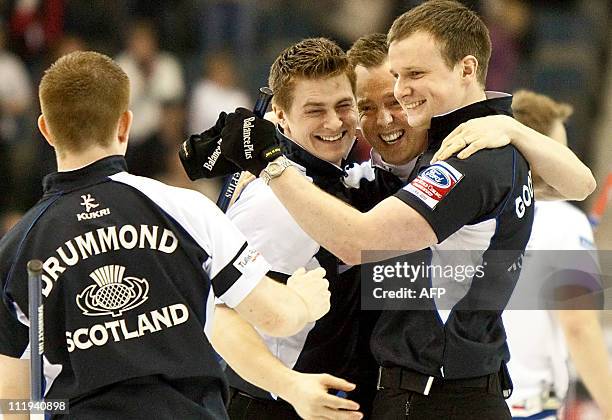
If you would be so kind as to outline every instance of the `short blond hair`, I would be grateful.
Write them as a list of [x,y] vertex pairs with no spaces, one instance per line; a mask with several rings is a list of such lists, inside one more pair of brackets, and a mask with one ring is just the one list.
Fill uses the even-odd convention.
[[558,102],[547,96],[527,90],[518,90],[513,96],[512,109],[515,119],[527,126],[545,135],[550,135],[555,121],[559,120],[564,123],[573,113],[573,109],[570,104]]
[[285,49],[276,59],[271,67],[268,83],[274,94],[273,103],[282,109],[289,110],[293,102],[295,80],[299,78],[309,79],[328,78],[346,74],[350,82],[353,93],[355,92],[355,82],[356,78],[354,69],[350,64],[346,53],[334,42],[326,38],[307,38]]
[[120,117],[128,108],[130,92],[129,79],[123,70],[108,56],[92,51],[77,51],[61,57],[46,70],[39,86],[39,96],[42,113],[49,130],[54,136],[56,149],[63,152],[79,152],[93,145],[108,146],[111,142]]
[[423,32],[431,35],[441,46],[441,54],[447,65],[451,69],[463,58],[468,55],[472,55],[478,60],[477,77],[478,82],[484,87],[492,48],[488,29],[482,20],[476,13],[457,1],[449,0],[429,0],[397,17],[389,30],[387,37],[388,44],[405,39],[417,32]]

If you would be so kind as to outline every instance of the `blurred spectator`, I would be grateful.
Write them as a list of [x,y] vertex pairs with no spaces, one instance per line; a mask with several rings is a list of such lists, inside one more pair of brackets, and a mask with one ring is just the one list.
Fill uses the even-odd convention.
[[[180,104],[168,104],[164,109],[159,135],[159,144],[163,146],[162,150],[158,150],[158,154],[155,158],[158,162],[155,166],[156,173],[154,177],[167,184],[179,187],[193,189],[200,192],[205,195],[213,201],[216,201],[220,188],[220,181],[216,179],[210,180],[199,180],[194,182],[189,180],[183,168],[177,153],[179,146],[186,136],[185,129],[185,108]],[[150,158],[146,158],[144,164],[149,163]]]
[[64,31],[81,39],[93,50],[110,55],[116,55],[121,48],[125,29],[130,25],[126,1],[120,0],[63,0],[65,5]]
[[189,132],[198,133],[215,124],[220,112],[224,111],[229,112],[238,107],[252,107],[251,102],[247,94],[238,87],[236,70],[232,55],[224,51],[206,57],[204,76],[197,84],[192,95],[189,107]]
[[83,38],[77,35],[73,34],[67,34],[58,39],[57,42],[53,45],[52,52],[52,62],[56,61],[60,57],[76,51],[81,51],[90,48]]
[[17,53],[25,60],[28,65],[36,66],[38,61],[41,57],[41,53],[45,53],[48,46],[61,36],[63,29],[64,7],[63,0],[15,0],[12,4],[10,20],[10,30],[11,38],[14,42]]
[[202,23],[205,30],[203,34],[205,38],[205,43],[207,51],[218,51],[228,49],[235,53],[239,53],[246,57],[254,55],[255,40],[258,29],[256,24],[258,13],[258,7],[257,2],[249,0],[207,0],[202,3],[204,3]]
[[512,90],[519,80],[517,78],[522,56],[526,50],[524,40],[529,28],[530,18],[530,9],[523,0],[491,0],[483,3],[483,16],[489,28],[493,48],[489,66],[487,81],[487,88],[490,90],[507,92]]
[[0,137],[3,143],[14,143],[20,140],[17,135],[20,134],[19,127],[29,108],[32,102],[32,83],[26,68],[24,64],[20,58],[6,50],[6,40],[4,28],[0,28],[0,79],[3,83],[0,83]]
[[184,123],[184,106],[180,103],[167,102],[162,105],[158,129],[152,137],[136,149],[128,149],[128,153],[126,156],[130,172],[139,175],[144,175],[158,179],[162,177],[166,170],[166,156],[173,155],[178,158],[178,149],[180,142],[185,138]]
[[[312,8],[316,19],[320,24],[324,34],[329,33],[333,39],[340,43],[340,45],[350,46],[354,40],[365,34],[379,32],[386,32],[388,29],[388,23],[396,17],[390,15],[392,0],[379,0],[375,2],[368,0],[342,0],[331,3],[329,6],[322,8]],[[358,22],[358,24],[345,24],[348,22]]]
[[202,50],[203,32],[207,30],[206,25],[202,25],[201,12],[207,2],[200,0],[178,0],[154,2],[150,0],[132,0],[128,2],[121,2],[127,4],[132,17],[138,19],[147,19],[153,22],[158,30],[160,46],[163,50],[170,51],[183,57],[200,54]]
[[5,50],[6,40],[4,28],[0,26],[0,156],[0,210],[4,209],[9,205],[13,205],[15,186],[15,173],[18,168],[16,161],[18,146],[23,143],[28,122],[31,120],[29,112],[32,101],[32,91],[31,82],[25,66],[19,57]]
[[91,48],[80,36],[73,34],[64,34],[53,42],[45,55],[42,55],[38,66],[30,71],[33,76],[34,83],[36,88],[47,68],[60,57],[75,51],[81,51]]
[[134,118],[131,135],[131,144],[137,146],[147,140],[158,132],[161,115],[162,104],[169,102],[178,102],[183,100],[184,90],[184,83],[181,65],[173,55],[158,50],[157,34],[151,22],[143,20],[135,23],[131,29],[127,42],[127,49],[117,57],[117,61],[130,78],[132,94],[130,108],[134,113]]

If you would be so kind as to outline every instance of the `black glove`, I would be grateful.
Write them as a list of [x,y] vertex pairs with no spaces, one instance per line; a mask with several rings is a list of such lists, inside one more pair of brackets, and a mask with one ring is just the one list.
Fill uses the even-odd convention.
[[187,174],[191,180],[195,180],[203,178],[212,178],[224,176],[241,171],[238,167],[221,155],[221,132],[225,124],[227,114],[222,111],[215,125],[202,133],[191,135],[181,146],[179,153],[180,160]]
[[248,171],[258,177],[268,163],[283,154],[276,138],[276,129],[274,123],[258,117],[251,111],[240,107],[236,111],[227,115],[225,123],[221,133],[223,140],[221,146],[222,155],[235,164],[242,170]]

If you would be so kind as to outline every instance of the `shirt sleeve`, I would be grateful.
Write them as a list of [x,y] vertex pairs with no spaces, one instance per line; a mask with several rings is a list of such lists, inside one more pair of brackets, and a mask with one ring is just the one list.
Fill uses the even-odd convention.
[[211,280],[214,294],[223,303],[230,307],[235,307],[255,288],[269,270],[270,266],[260,253],[248,244],[245,237],[217,207],[205,196],[195,191],[172,187],[151,179],[135,176],[124,172],[110,176],[113,180],[127,184],[142,192],[180,225],[209,256],[202,264],[203,269]]
[[29,331],[27,327],[18,321],[16,317],[7,306],[6,297],[0,304],[0,354],[2,354],[10,357],[21,358],[29,343]]
[[509,145],[501,149],[483,150],[464,160],[454,157],[420,168],[418,175],[394,195],[409,205],[425,218],[435,233],[440,243],[465,225],[474,224],[495,217],[505,203],[512,188],[515,169],[515,149]]
[[[25,268],[21,271],[12,269],[16,256],[21,230],[16,227],[4,235],[0,243],[0,353],[9,357],[22,358],[29,344],[29,330],[27,326],[27,319],[14,302],[17,298],[22,309],[27,311],[28,294],[27,285],[28,280]],[[20,225],[30,223],[27,215],[22,218]],[[13,279],[9,285],[9,278]]]
[[304,232],[274,194],[271,189],[260,180],[255,180],[247,186],[237,201],[228,211],[227,215],[235,225],[247,238],[250,244],[262,252],[274,272],[288,276],[292,274],[297,268],[304,267],[311,269],[320,266],[314,257],[321,247]]
[[210,258],[202,266],[211,280],[215,296],[223,303],[230,307],[235,307],[254,289],[270,269],[270,265],[258,250],[249,245],[245,237],[223,212],[216,207],[209,199],[204,203],[206,218],[206,227],[203,231],[203,236],[208,254]]

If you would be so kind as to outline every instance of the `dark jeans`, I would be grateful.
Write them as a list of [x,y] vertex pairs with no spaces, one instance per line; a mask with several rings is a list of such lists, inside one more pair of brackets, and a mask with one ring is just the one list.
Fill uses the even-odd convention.
[[426,420],[507,420],[511,419],[509,410],[502,396],[491,394],[484,388],[460,388],[434,384],[428,396],[416,392],[399,389],[385,389],[378,391],[373,406],[372,419],[379,420],[396,420],[403,419]]

